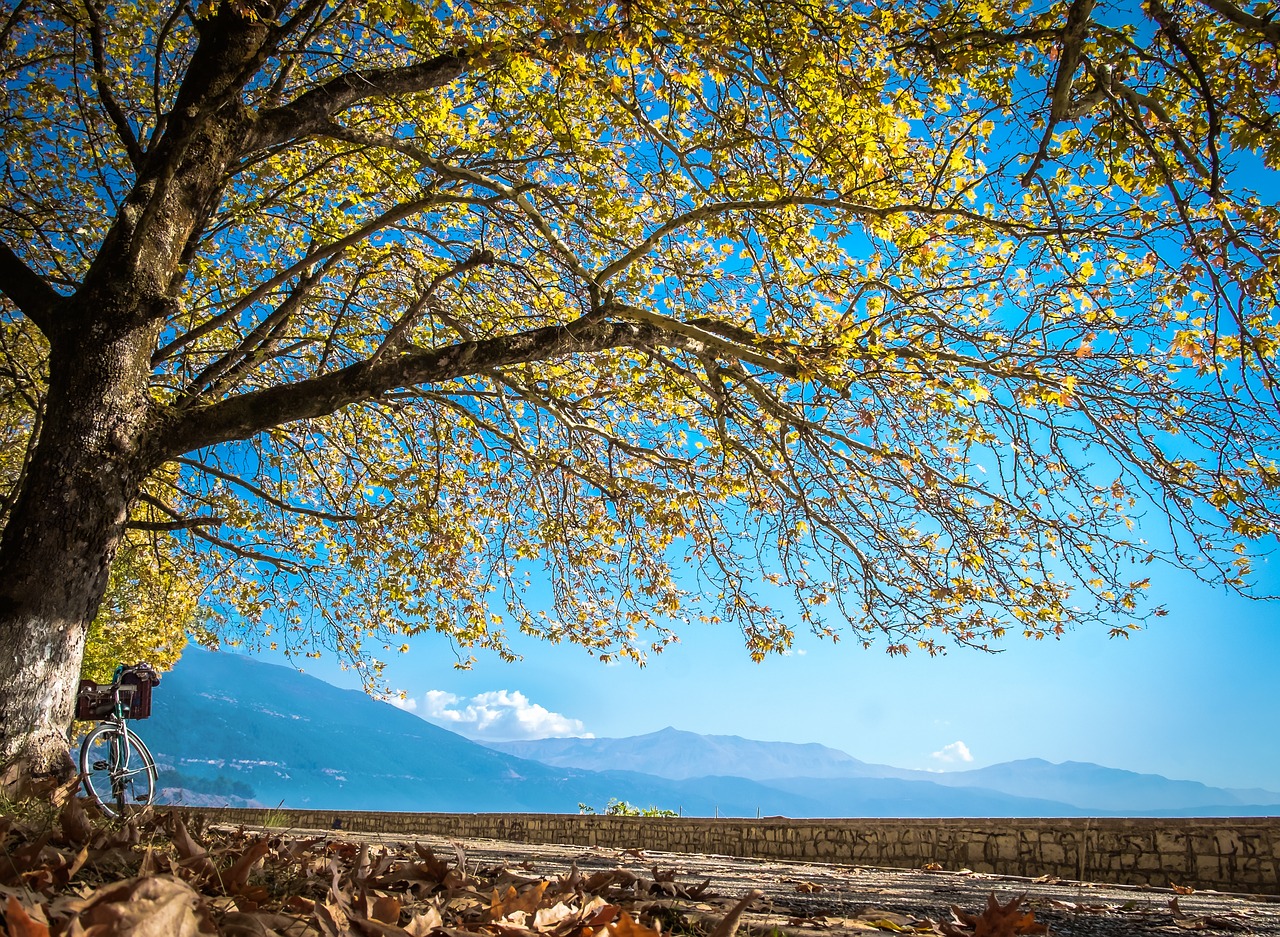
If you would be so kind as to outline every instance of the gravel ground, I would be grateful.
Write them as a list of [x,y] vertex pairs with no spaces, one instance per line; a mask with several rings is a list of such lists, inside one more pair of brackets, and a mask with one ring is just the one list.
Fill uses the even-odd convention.
[[[1255,896],[1202,891],[1179,895],[1169,890],[943,871],[903,870],[757,860],[731,857],[475,840],[449,840],[425,836],[415,840],[449,856],[460,846],[469,870],[505,868],[525,877],[551,879],[568,875],[575,866],[582,874],[617,869],[629,871],[653,897],[638,903],[673,921],[689,921],[704,913],[711,919],[754,888],[764,892],[741,920],[746,937],[815,937],[854,932],[866,934],[871,922],[878,921],[883,931],[910,930],[913,922],[952,920],[952,905],[972,914],[980,913],[993,893],[1001,903],[1025,894],[1025,904],[1054,936],[1070,937],[1120,937],[1185,933],[1280,935],[1280,896]],[[391,850],[412,850],[412,842],[401,837],[326,831],[293,830],[288,835],[375,844]],[[663,895],[661,881],[670,879],[687,889],[709,879],[711,884],[697,899]]]

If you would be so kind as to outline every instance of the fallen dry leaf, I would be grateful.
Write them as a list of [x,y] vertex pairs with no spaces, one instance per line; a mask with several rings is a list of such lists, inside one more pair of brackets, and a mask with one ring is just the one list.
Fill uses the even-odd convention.
[[716,926],[712,932],[711,937],[732,937],[736,931],[741,917],[749,905],[758,898],[762,897],[764,893],[759,889],[752,889],[742,898]]
[[254,865],[263,859],[270,850],[269,842],[264,838],[260,838],[251,843],[244,853],[220,876],[223,886],[227,892],[233,894],[243,891],[247,885],[249,874]]
[[661,937],[661,931],[657,929],[652,929],[636,922],[627,912],[623,911],[616,922],[607,925],[606,929],[610,937]]
[[375,899],[369,914],[369,918],[393,925],[398,922],[401,910],[401,902],[393,896],[380,896]]
[[530,917],[536,914],[544,893],[550,882],[543,881],[519,893],[514,886],[509,886],[505,894],[500,897],[497,889],[493,890],[489,912],[490,920],[496,921],[512,917],[513,914],[522,913]]
[[[1026,895],[1012,897],[1007,904],[1001,905],[993,892],[989,894],[987,908],[978,916],[971,915],[952,905],[954,921],[950,923],[944,922],[941,926],[942,933],[948,937],[1019,937],[1023,935],[1048,934],[1048,926],[1036,922],[1033,912],[1020,912],[1019,908]],[[968,929],[961,931],[960,926]]]
[[175,815],[172,821],[172,842],[180,858],[180,866],[192,874],[193,880],[216,879],[218,875],[217,871],[206,850],[195,841],[181,818]]
[[33,919],[24,905],[14,896],[10,895],[5,910],[6,937],[49,937],[50,932],[46,923]]
[[154,876],[115,883],[98,890],[89,899],[77,920],[90,933],[96,926],[101,926],[103,934],[137,937],[195,937],[216,932],[206,910],[204,901],[191,885],[173,876]]
[[1217,929],[1237,931],[1249,930],[1248,923],[1239,914],[1192,916],[1181,911],[1176,896],[1169,901],[1169,907],[1173,917],[1175,926],[1184,930],[1204,930]]

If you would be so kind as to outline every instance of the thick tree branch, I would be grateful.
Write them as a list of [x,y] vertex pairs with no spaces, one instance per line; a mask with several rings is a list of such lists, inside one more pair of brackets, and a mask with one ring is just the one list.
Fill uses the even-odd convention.
[[568,325],[545,327],[484,340],[463,342],[442,348],[415,351],[379,361],[363,361],[340,370],[291,384],[262,389],[184,412],[162,414],[153,438],[153,453],[161,461],[228,440],[248,438],[271,427],[330,414],[352,403],[373,399],[400,387],[449,381],[485,370],[579,353],[592,353],[612,348],[652,344],[682,345],[684,337],[639,323],[578,320]]
[[1044,132],[1037,152],[1030,166],[1022,178],[1022,185],[1027,186],[1047,157],[1049,148],[1056,125],[1068,117],[1075,73],[1083,53],[1084,42],[1087,37],[1095,0],[1073,0],[1062,33],[1058,67],[1051,96],[1050,114],[1046,119]]
[[519,49],[542,54],[589,48],[592,41],[615,33],[605,30],[575,33],[550,39],[531,37],[525,41],[490,43],[444,52],[424,61],[403,67],[370,69],[342,74],[303,94],[287,104],[261,112],[249,137],[244,152],[267,148],[316,133],[328,124],[333,116],[368,98],[419,93],[444,87],[474,68],[497,64]]
[[1199,0],[1206,6],[1218,13],[1232,23],[1245,29],[1250,30],[1262,36],[1274,46],[1280,47],[1280,24],[1268,18],[1260,18],[1249,13],[1232,3],[1221,0]]
[[17,307],[30,320],[48,336],[53,325],[55,311],[62,297],[55,291],[2,241],[0,241],[0,289]]
[[292,139],[310,135],[328,123],[330,118],[368,97],[424,92],[445,86],[459,77],[484,53],[479,49],[448,52],[416,64],[399,68],[372,69],[340,75],[307,92],[285,105],[260,113],[244,152],[275,146]]

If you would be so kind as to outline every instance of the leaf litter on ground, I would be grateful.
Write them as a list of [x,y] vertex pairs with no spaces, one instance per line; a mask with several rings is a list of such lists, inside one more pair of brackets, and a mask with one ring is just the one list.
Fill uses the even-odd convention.
[[[469,863],[462,844],[452,843],[452,856],[441,856],[426,844],[380,845],[291,834],[205,827],[198,815],[154,812],[122,823],[91,815],[82,801],[67,795],[51,810],[0,815],[0,921],[3,937],[665,937],[735,937],[744,923],[748,934],[781,937],[835,931],[900,933],[954,937],[1031,937],[1049,932],[1019,896],[1002,905],[992,893],[985,909],[975,914],[954,906],[950,922],[867,906],[853,915],[800,917],[775,909],[758,888],[734,897],[713,893],[710,879],[681,882],[679,873],[652,864],[647,874],[620,867],[583,875],[575,865],[558,878],[536,876],[532,863],[515,861],[485,869]],[[1247,929],[1245,919],[1234,915],[1194,916],[1179,911],[1176,896],[1168,907],[1177,930]],[[1122,915],[1118,907],[1056,901],[1045,906],[1061,914]],[[818,892],[822,886],[792,879],[798,893]]]

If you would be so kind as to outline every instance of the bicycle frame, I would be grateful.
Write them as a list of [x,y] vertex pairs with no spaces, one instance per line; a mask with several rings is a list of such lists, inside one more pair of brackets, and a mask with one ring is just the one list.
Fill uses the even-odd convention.
[[[143,742],[129,726],[127,714],[130,701],[122,699],[124,687],[120,681],[125,667],[119,666],[111,684],[112,713],[101,719],[83,740],[80,755],[80,767],[84,791],[109,815],[124,816],[129,807],[148,807],[154,799],[157,774],[153,758]],[[144,786],[137,791],[134,784],[141,778]],[[106,752],[97,750],[105,744]]]

